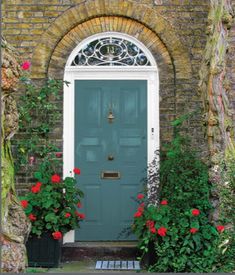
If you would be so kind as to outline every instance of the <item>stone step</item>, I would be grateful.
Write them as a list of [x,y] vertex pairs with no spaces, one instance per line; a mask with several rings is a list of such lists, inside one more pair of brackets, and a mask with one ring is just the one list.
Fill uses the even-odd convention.
[[62,246],[62,262],[73,261],[77,261],[86,259],[109,260],[135,260],[138,255],[137,242],[133,241],[129,242],[83,242],[67,243]]

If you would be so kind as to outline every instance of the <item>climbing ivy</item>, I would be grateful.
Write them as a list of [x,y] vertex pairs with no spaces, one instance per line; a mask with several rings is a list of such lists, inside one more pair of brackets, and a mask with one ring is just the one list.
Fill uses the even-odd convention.
[[19,98],[18,106],[19,114],[19,134],[18,138],[15,142],[15,167],[17,172],[23,165],[26,170],[31,168],[30,163],[33,164],[36,158],[42,158],[42,159],[50,153],[59,151],[59,148],[50,141],[50,135],[55,127],[57,122],[61,119],[62,115],[58,107],[61,99],[60,91],[61,91],[64,83],[68,84],[69,83],[60,80],[48,79],[43,86],[38,86],[25,76],[21,77],[22,87],[24,91],[23,95]]

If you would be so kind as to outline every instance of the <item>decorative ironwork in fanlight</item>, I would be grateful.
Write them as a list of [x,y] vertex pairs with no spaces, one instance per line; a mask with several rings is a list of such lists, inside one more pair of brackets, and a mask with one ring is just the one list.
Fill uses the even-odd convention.
[[101,38],[94,40],[81,49],[77,54],[71,64],[71,66],[150,66],[151,64],[149,60],[143,51],[136,45],[134,43],[124,39],[116,37],[104,37],[106,38]]

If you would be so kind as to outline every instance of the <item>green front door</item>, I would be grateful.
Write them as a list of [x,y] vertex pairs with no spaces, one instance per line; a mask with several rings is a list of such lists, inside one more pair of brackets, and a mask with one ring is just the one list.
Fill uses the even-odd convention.
[[78,178],[78,186],[84,191],[83,207],[80,211],[85,213],[86,217],[85,221],[81,223],[81,227],[76,232],[76,240],[83,241],[114,240],[132,240],[136,238],[132,235],[128,237],[120,234],[124,229],[129,227],[133,219],[133,215],[136,209],[137,205],[134,199],[141,190],[143,184],[142,179],[146,177],[147,155],[147,81],[143,80],[75,80],[75,167],[81,168],[81,174]]

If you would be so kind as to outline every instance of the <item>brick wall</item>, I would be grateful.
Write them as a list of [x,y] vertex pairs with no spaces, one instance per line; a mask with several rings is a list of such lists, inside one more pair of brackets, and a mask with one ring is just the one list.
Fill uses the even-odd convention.
[[[3,34],[9,43],[16,47],[23,59],[32,60],[32,76],[40,81],[48,74],[61,79],[63,73],[64,65],[71,51],[78,42],[97,31],[112,30],[117,30],[137,36],[147,46],[152,39],[156,39],[150,49],[157,61],[160,73],[160,113],[161,143],[169,141],[172,137],[172,128],[169,123],[178,115],[201,107],[201,101],[197,93],[198,73],[203,51],[206,41],[205,30],[206,26],[209,0],[96,0],[3,0],[2,7],[3,22],[2,27]],[[194,143],[205,156],[207,149],[204,139],[200,115],[188,124],[188,130],[194,138]],[[31,176],[26,177],[23,173],[17,178],[19,190],[24,190],[32,180]],[[53,140],[62,147],[62,120],[52,134]],[[115,21],[116,16],[120,19]]]

